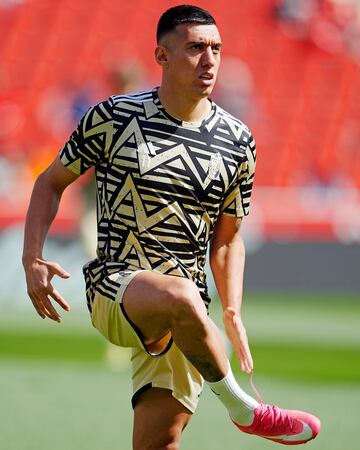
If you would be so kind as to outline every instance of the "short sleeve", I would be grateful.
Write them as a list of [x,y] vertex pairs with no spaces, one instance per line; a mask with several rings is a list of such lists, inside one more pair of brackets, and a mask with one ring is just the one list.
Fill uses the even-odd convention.
[[256,162],[256,146],[253,136],[252,138],[251,134],[246,149],[246,157],[239,167],[236,181],[233,184],[223,201],[221,209],[221,213],[235,217],[241,218],[242,217],[248,215],[250,205]]
[[60,159],[64,166],[76,174],[80,175],[87,171],[90,167],[100,164],[106,157],[112,140],[113,130],[112,99],[107,100],[89,108],[89,109],[81,119],[76,129],[64,146],[60,151]]

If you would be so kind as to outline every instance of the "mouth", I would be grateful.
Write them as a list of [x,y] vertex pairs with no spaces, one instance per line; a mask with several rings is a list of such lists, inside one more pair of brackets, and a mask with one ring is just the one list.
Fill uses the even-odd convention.
[[214,76],[214,74],[210,73],[204,73],[198,77],[202,80],[213,80]]

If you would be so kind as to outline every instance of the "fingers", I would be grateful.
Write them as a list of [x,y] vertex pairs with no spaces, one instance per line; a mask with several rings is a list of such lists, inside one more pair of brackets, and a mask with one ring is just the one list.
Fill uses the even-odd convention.
[[237,355],[240,362],[241,369],[243,372],[250,373],[253,371],[253,360],[250,351],[246,340],[246,342],[242,342],[242,344],[239,350]]
[[247,337],[246,335],[243,335],[240,343],[239,350],[239,357],[241,364],[241,370],[247,373],[251,373],[253,370],[253,361],[249,347]]
[[231,342],[237,357],[240,362],[240,366],[242,371],[250,374],[253,370],[253,362],[250,350],[249,348],[247,336],[245,328],[236,310],[232,307],[228,307],[224,312],[223,319],[226,331],[229,338]]
[[70,306],[59,293],[56,289],[52,288],[52,292],[50,292],[51,297],[65,310],[68,311],[70,311]]
[[236,348],[235,351],[236,355],[239,360],[240,364],[240,367],[243,372],[250,373],[253,371],[253,361],[251,356],[250,351],[243,351],[242,349]]
[[47,317],[59,323],[61,322],[61,317],[52,304],[49,298],[47,296],[42,299],[42,304],[44,307],[44,311],[47,311]]
[[52,305],[47,295],[41,295],[41,297],[34,294],[29,293],[29,296],[32,302],[34,307],[41,318],[45,319],[45,317],[46,317],[57,322],[61,322],[61,316],[60,316]]
[[61,317],[52,304],[50,297],[58,303],[64,310],[69,311],[70,307],[50,282],[55,274],[63,278],[69,278],[70,274],[65,271],[59,264],[49,261],[36,258],[33,263],[25,268],[28,290],[28,294],[39,316],[43,318],[47,317],[57,322],[61,322]]
[[38,305],[38,303],[30,292],[28,292],[28,295],[31,300],[32,303],[39,316],[43,319],[45,319],[46,315],[43,311]]
[[52,304],[49,296],[51,296],[64,310],[69,311],[70,307],[53,286],[49,282],[46,287],[42,287],[38,292],[33,291],[28,293],[31,300],[38,314],[43,318],[47,317],[57,322],[61,323],[61,317]]
[[51,261],[41,260],[39,258],[39,262],[43,263],[50,271],[52,275],[56,274],[57,275],[64,279],[66,279],[70,277],[71,275],[67,272],[57,263]]
[[242,363],[241,361],[242,370],[243,372],[250,373],[253,371],[253,361],[249,350],[248,348],[246,352],[242,357]]

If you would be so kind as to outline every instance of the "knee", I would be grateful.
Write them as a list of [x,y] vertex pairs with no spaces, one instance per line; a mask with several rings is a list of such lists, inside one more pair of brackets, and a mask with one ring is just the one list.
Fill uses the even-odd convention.
[[175,277],[175,278],[168,288],[167,296],[172,313],[172,317],[178,322],[190,321],[194,324],[194,320],[199,323],[205,322],[207,317],[207,311],[198,289],[196,285],[191,280]]

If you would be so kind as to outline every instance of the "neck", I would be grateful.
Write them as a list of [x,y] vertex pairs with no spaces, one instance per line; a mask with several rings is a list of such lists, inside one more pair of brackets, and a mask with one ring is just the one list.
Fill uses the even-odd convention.
[[163,83],[158,90],[158,94],[161,104],[170,115],[177,119],[188,122],[197,122],[201,121],[207,117],[211,110],[211,103],[207,97],[199,98],[187,96],[182,93],[178,93],[173,89]]

